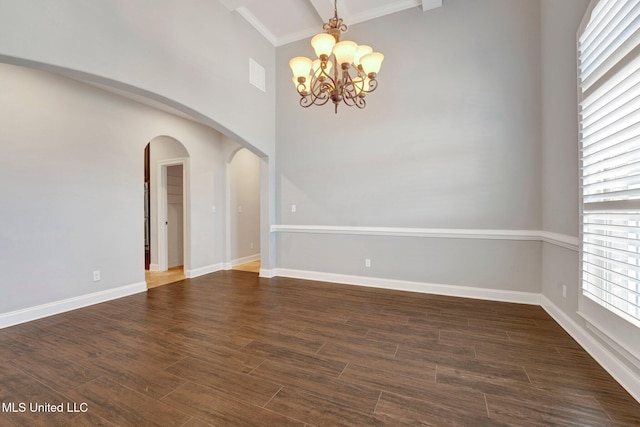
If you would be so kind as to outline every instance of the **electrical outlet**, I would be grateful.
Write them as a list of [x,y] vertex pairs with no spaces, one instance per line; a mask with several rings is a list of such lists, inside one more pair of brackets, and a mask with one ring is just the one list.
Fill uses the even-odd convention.
[[297,212],[297,206],[294,204],[292,204],[291,207],[291,212],[293,213]]
[[93,281],[96,282],[101,280],[101,272],[99,271],[94,271],[93,274]]
[[237,209],[238,213],[242,213],[243,211],[243,209],[241,205],[239,205]]
[[252,241],[250,244],[250,249],[254,249],[254,244]]
[[211,208],[211,212],[214,213],[216,213],[216,207],[214,204]]
[[366,268],[370,268],[371,266],[371,259],[367,259],[369,258],[365,259],[365,266]]
[[567,289],[566,285],[563,284],[562,287],[562,294],[563,298],[566,298],[567,293]]

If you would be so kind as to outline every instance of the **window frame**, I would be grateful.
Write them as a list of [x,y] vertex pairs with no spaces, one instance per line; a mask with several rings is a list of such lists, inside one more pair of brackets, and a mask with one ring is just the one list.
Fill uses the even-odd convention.
[[[576,60],[578,109],[578,132],[579,136],[578,147],[579,169],[579,240],[580,244],[579,257],[579,281],[580,293],[578,301],[578,313],[584,320],[587,328],[599,339],[640,369],[640,324],[633,322],[620,316],[605,306],[596,302],[584,294],[585,272],[584,264],[585,258],[585,215],[593,211],[589,206],[585,207],[584,177],[583,170],[584,165],[582,148],[583,142],[583,110],[582,105],[584,100],[583,83],[581,73],[581,62],[580,58],[583,47],[580,40],[592,19],[592,15],[598,4],[610,0],[592,0],[578,29],[576,40],[576,48],[577,56]],[[633,199],[626,202],[600,202],[602,207],[616,210],[626,206],[628,211],[634,209],[640,212],[640,200]],[[619,60],[614,64],[614,70],[621,61]],[[601,83],[598,87],[604,86]]]

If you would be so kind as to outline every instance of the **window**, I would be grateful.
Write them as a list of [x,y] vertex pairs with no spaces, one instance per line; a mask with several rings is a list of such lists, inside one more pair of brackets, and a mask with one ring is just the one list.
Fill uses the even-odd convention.
[[581,278],[583,295],[640,328],[640,0],[599,0],[591,12],[589,21],[578,39],[579,75],[582,214]]

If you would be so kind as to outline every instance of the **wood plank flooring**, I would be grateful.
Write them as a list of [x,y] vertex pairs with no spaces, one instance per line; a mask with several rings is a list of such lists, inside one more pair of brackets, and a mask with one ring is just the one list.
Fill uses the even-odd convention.
[[[261,279],[254,272],[224,271],[155,288],[148,292],[0,330],[0,426],[349,426],[640,426],[640,406],[539,307],[392,291],[281,278]],[[30,404],[55,405],[64,404],[63,412],[31,412]],[[87,410],[69,413],[66,404]]]

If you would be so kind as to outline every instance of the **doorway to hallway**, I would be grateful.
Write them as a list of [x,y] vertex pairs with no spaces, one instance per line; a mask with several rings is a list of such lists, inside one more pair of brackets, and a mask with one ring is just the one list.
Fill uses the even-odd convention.
[[150,141],[145,150],[145,277],[148,288],[184,279],[190,264],[188,225],[189,221],[189,206],[187,202],[189,195],[189,155],[186,149],[179,141],[167,136],[159,136]]

